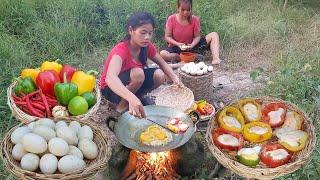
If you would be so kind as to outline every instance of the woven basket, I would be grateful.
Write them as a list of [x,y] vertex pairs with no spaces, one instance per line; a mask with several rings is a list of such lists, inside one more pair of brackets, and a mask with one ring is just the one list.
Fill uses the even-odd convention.
[[[97,145],[99,150],[98,155],[94,160],[85,160],[86,164],[86,168],[81,170],[76,171],[66,174],[43,174],[39,171],[33,172],[21,169],[20,162],[13,159],[12,154],[12,149],[14,145],[10,139],[12,132],[19,127],[25,125],[22,123],[14,127],[8,132],[7,132],[2,140],[1,144],[0,155],[3,161],[4,166],[6,170],[10,172],[15,178],[20,179],[40,180],[41,179],[78,179],[76,180],[92,179],[98,173],[103,171],[107,167],[107,163],[111,156],[111,149],[107,139],[103,135],[103,130],[97,125],[88,121],[78,121],[82,126],[87,125],[92,128],[94,137],[93,140]],[[76,120],[78,119],[67,118],[69,119],[64,119],[67,122],[71,122],[72,120]]]
[[[217,111],[215,118],[212,118],[208,125],[206,136],[206,140],[209,148],[211,152],[218,161],[225,167],[231,170],[237,174],[244,177],[248,178],[259,179],[273,179],[281,176],[287,174],[291,173],[297,170],[304,164],[308,161],[308,159],[315,147],[316,141],[315,129],[307,115],[295,105],[289,102],[284,101],[279,99],[268,97],[261,97],[259,98],[255,98],[257,102],[261,102],[263,106],[267,103],[274,102],[282,102],[286,104],[289,109],[294,111],[300,114],[303,119],[303,125],[302,129],[309,134],[309,140],[304,149],[294,154],[290,162],[284,165],[274,168],[270,168],[260,163],[254,168],[249,167],[244,165],[240,163],[235,160],[234,155],[228,154],[228,152],[220,150],[213,142],[212,135],[212,131],[218,126],[216,122],[218,115],[221,110]],[[236,106],[236,101],[230,104]]]
[[[13,89],[17,83],[17,81],[14,81],[7,89],[7,103],[10,108],[12,112],[12,115],[21,121],[21,122],[26,123],[33,121],[40,117],[33,116],[26,113],[19,108],[15,103],[12,97]],[[89,109],[87,113],[82,115],[76,116],[72,116],[70,117],[74,118],[81,120],[85,120],[88,119],[91,115],[95,114],[99,108],[101,100],[101,94],[99,86],[98,88],[98,84],[97,82],[94,91],[95,95],[96,94],[97,103]]]
[[200,76],[195,75],[195,76],[185,73],[180,70],[179,71],[179,77],[181,80],[181,82],[193,92],[195,100],[197,101],[203,99],[207,100],[208,102],[212,103],[211,97],[213,92],[213,73],[212,71]]
[[175,85],[171,85],[167,87],[160,91],[155,100],[155,104],[158,105],[172,107],[180,110],[184,112],[185,111],[193,105],[194,101],[194,96],[191,90],[184,86],[182,87],[178,87]]

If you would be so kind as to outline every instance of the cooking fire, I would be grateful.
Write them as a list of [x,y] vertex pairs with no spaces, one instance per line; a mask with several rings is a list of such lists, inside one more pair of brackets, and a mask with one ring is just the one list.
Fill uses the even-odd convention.
[[180,177],[176,172],[177,165],[179,156],[177,152],[172,151],[147,153],[140,152],[135,150],[131,150],[128,161],[121,175],[123,179],[130,180],[134,179],[141,180],[164,180],[162,179],[171,180],[177,179]]

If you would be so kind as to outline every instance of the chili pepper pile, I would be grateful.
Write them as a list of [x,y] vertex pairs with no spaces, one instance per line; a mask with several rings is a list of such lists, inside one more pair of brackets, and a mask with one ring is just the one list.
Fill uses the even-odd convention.
[[41,117],[51,117],[52,115],[52,108],[56,106],[58,103],[54,96],[47,95],[43,94],[42,90],[38,90],[33,92],[26,95],[24,94],[21,96],[12,95],[13,98],[15,103],[20,109],[29,114],[34,116]]
[[[87,72],[79,71],[67,64],[62,65],[58,63],[59,59],[55,61],[44,61],[39,68],[26,68],[21,71],[20,78],[16,78],[17,83],[14,89],[12,97],[16,105],[27,114],[38,117],[48,117],[55,116],[55,113],[52,114],[52,109],[56,106],[62,106],[69,111],[71,115],[80,115],[86,113],[90,107],[91,107],[97,102],[96,97],[93,93],[96,81],[94,76],[98,73],[92,70]],[[58,113],[61,114],[69,114],[67,113]],[[61,109],[60,107],[55,109]]]
[[239,162],[247,166],[254,167],[260,163],[261,164],[272,168],[287,164],[293,156],[293,154],[303,149],[306,145],[308,141],[308,133],[302,130],[303,118],[296,112],[283,103],[277,102],[266,103],[252,99],[247,98],[240,100],[231,106],[227,106],[220,110],[215,119],[219,127],[215,128],[212,132],[212,140],[215,145],[222,150],[227,152],[236,151],[236,153],[232,153]]

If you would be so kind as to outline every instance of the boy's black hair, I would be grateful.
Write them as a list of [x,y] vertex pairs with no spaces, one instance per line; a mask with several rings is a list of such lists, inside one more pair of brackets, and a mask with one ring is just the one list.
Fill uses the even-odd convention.
[[[155,21],[153,17],[150,13],[146,12],[135,12],[137,13],[133,13],[129,18],[127,22],[126,28],[127,32],[130,26],[133,30],[134,30],[139,27],[146,24],[151,24],[154,29],[155,27]],[[139,58],[140,62],[144,65],[146,65],[147,57],[147,47],[141,47]],[[125,37],[124,37],[122,41],[126,41],[130,40],[130,35],[128,32]]]

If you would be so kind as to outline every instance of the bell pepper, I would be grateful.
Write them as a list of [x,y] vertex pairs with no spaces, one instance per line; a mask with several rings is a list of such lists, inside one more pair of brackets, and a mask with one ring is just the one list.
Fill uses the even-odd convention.
[[237,108],[231,106],[227,106],[219,113],[218,120],[219,126],[224,129],[228,130],[232,132],[238,132],[238,133],[242,132],[244,124],[244,119],[241,113]]
[[80,96],[76,96],[72,98],[69,102],[68,106],[68,110],[70,113],[71,114],[75,116],[79,115],[84,114],[88,111],[88,105],[87,101],[82,97]]
[[36,78],[40,72],[40,69],[24,69],[21,71],[21,75],[22,79],[23,79],[28,76],[31,77],[35,84],[36,80]]
[[301,129],[303,121],[302,117],[296,112],[294,111],[290,111],[286,113],[284,124],[283,123],[282,127],[289,127],[294,130],[298,130]]
[[279,143],[288,150],[292,152],[296,152],[302,150],[305,146],[308,139],[308,135],[306,132],[299,130],[293,130],[285,132],[276,135],[279,139]]
[[20,78],[16,78],[14,79],[18,81],[18,82],[14,89],[14,93],[19,96],[21,93],[28,94],[35,91],[37,88],[34,82],[31,77],[28,76],[26,77],[25,78],[21,80]]
[[60,79],[59,76],[56,71],[52,70],[45,70],[47,71],[40,72],[36,80],[36,82],[37,86],[41,89],[44,94],[48,94],[54,96],[54,86],[56,83],[60,83]]
[[261,147],[259,146],[257,146],[253,148],[243,148],[238,151],[236,157],[239,162],[247,166],[254,167],[258,164],[259,164],[260,160],[259,154],[260,154]]
[[232,132],[221,128],[218,128],[214,130],[212,136],[214,144],[221,149],[233,151],[234,150],[238,150],[242,148],[244,142],[243,137],[241,134]]
[[262,121],[269,124],[273,128],[280,127],[284,122],[287,109],[286,105],[283,103],[268,103],[262,110]]
[[78,71],[74,73],[72,77],[71,82],[77,85],[78,87],[78,94],[80,95],[84,93],[85,92],[92,92],[95,86],[96,82],[95,76],[93,75],[97,75],[98,72],[96,71],[91,70],[86,73],[82,71]]
[[73,83],[67,83],[66,72],[64,75],[64,82],[62,83],[56,83],[54,86],[54,92],[57,99],[60,104],[64,105],[68,105],[69,101],[74,97],[78,95],[78,90],[77,86]]
[[95,95],[91,92],[86,92],[81,95],[87,102],[89,107],[89,108],[93,106],[95,103],[96,105],[97,100]]
[[249,99],[243,99],[238,102],[239,108],[242,113],[243,114],[246,121],[247,122],[260,121],[261,119],[261,105],[257,103],[254,99]]
[[248,141],[257,143],[258,142],[262,142],[267,140],[271,138],[272,136],[272,130],[269,124],[261,122],[252,122],[247,124],[246,124],[243,129],[243,133],[244,139]]
[[285,164],[288,163],[292,156],[292,153],[287,152],[280,144],[268,144],[263,146],[262,147],[260,157],[261,161],[266,165],[272,168],[274,168]]
[[59,59],[55,60],[57,61],[46,61],[42,63],[40,69],[42,72],[48,70],[52,70],[56,71],[58,75],[59,75],[62,68],[62,65],[58,63]]
[[67,64],[63,65],[63,66],[60,72],[60,79],[64,79],[64,73],[66,73],[67,82],[69,82],[67,83],[71,82],[71,79],[74,73],[77,71],[76,68],[74,68]]

